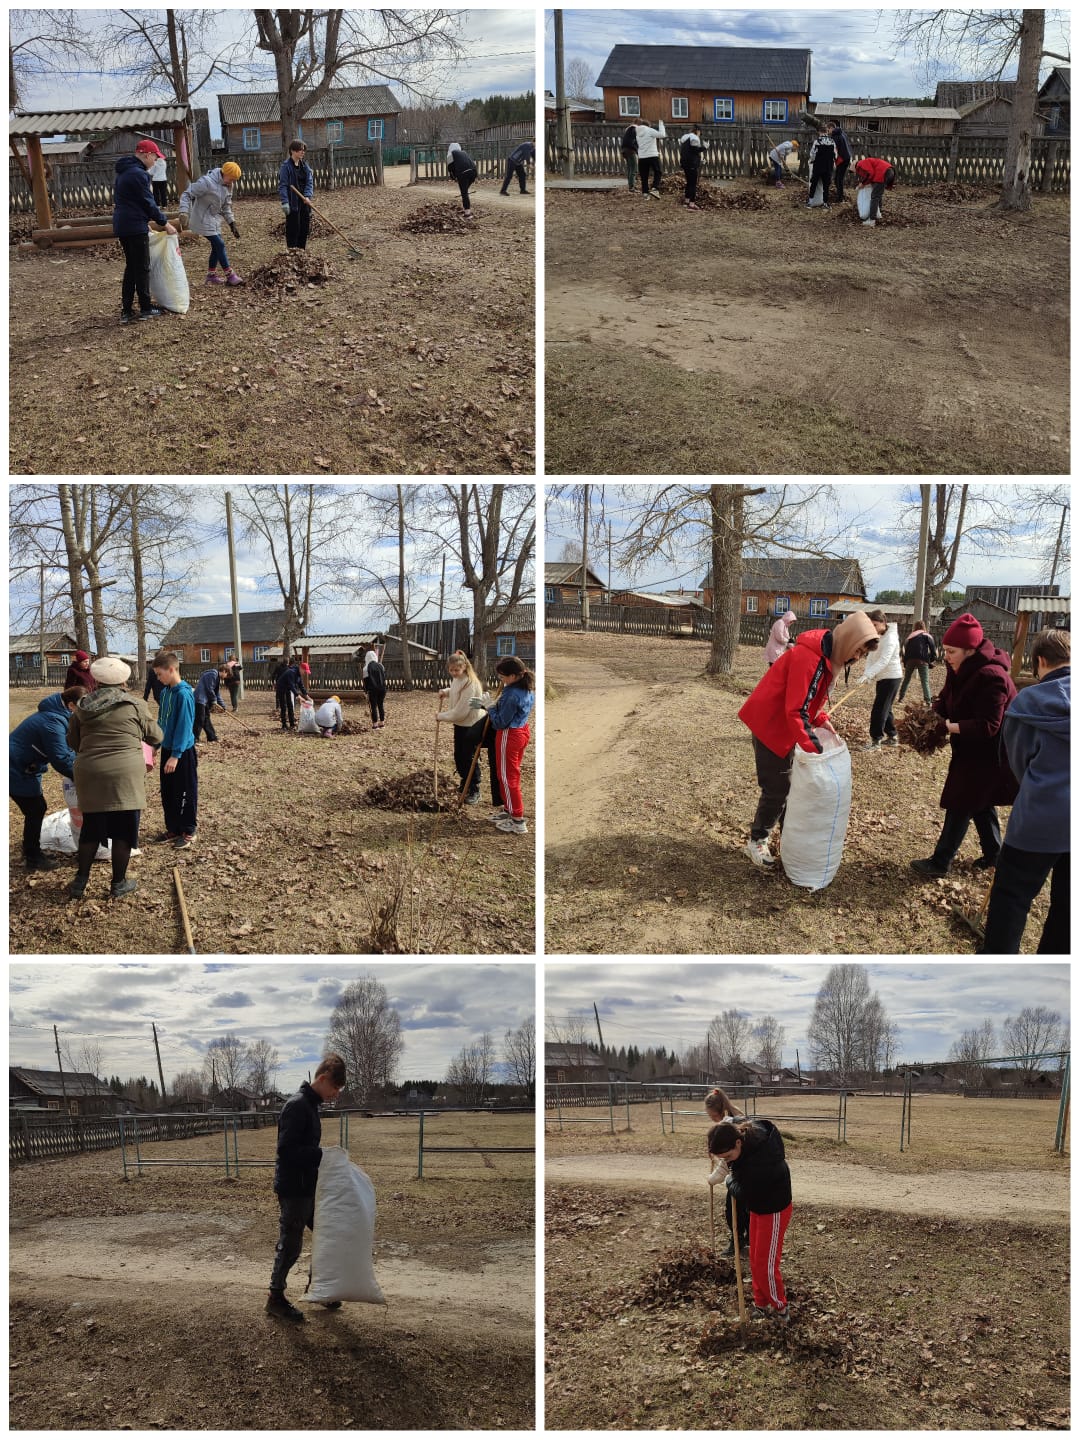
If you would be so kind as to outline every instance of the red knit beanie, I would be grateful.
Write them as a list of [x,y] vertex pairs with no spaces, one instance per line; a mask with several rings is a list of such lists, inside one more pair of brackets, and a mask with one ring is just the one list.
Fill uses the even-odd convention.
[[975,649],[984,641],[984,632],[978,620],[971,613],[964,613],[949,626],[943,638],[943,643],[956,648]]

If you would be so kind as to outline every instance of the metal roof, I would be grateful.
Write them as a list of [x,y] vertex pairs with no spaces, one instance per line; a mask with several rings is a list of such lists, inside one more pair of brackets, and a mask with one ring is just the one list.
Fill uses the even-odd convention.
[[634,85],[652,88],[746,91],[778,91],[810,95],[811,53],[809,49],[621,44],[613,48],[596,82],[598,88]]
[[[303,115],[301,125],[313,120],[398,113],[402,107],[387,85],[375,85],[331,90]],[[279,96],[276,92],[248,92],[243,94],[227,93],[218,95],[219,109],[223,125],[275,123],[280,120]]]
[[37,1094],[48,1096],[62,1096],[65,1092],[70,1096],[85,1094],[96,1096],[113,1094],[109,1086],[89,1072],[66,1072],[41,1070],[12,1066],[9,1073]]
[[[581,571],[581,562],[545,562],[545,583],[558,584],[567,584]],[[587,571],[587,581],[602,587],[602,581],[596,574],[590,566]]]
[[1029,596],[1022,596],[1017,599],[1017,613],[1071,614],[1071,597]]
[[501,634],[510,634],[531,631],[535,630],[535,607],[533,603],[524,602],[512,607],[495,627],[492,633]]
[[[35,634],[9,636],[9,654],[25,652],[38,653],[40,636]],[[46,651],[77,648],[77,639],[66,632],[47,632],[44,638]]]
[[842,116],[861,119],[870,118],[957,120],[961,118],[959,110],[949,107],[923,106],[862,106],[831,103],[817,104],[814,113],[819,116],[833,118]]
[[[231,612],[212,616],[186,617],[176,621],[160,643],[159,649],[198,643],[231,643],[233,639],[233,618]],[[276,642],[281,636],[285,623],[285,610],[278,609],[266,612],[240,612],[241,639],[246,643]]]
[[148,107],[134,107],[111,109],[81,109],[46,112],[31,112],[9,119],[9,136],[16,137],[53,135],[62,133],[69,136],[104,131],[144,128],[160,125],[183,124],[190,118],[190,107],[179,105]]
[[[779,557],[748,557],[744,559],[741,578],[741,590],[776,590],[780,592],[813,593],[820,595],[851,593],[865,596],[865,586],[858,561],[850,557],[839,557],[834,560],[815,557],[783,556]],[[711,588],[711,568],[703,582],[702,588]]]

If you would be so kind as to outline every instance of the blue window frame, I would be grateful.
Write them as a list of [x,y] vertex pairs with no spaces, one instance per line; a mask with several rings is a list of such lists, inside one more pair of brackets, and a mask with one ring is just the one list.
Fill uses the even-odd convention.
[[785,595],[777,595],[774,601],[774,615],[781,616],[791,608],[790,603],[790,597]]
[[255,645],[253,648],[253,661],[259,661],[267,659],[268,646],[264,645]]
[[384,137],[384,120],[381,118],[370,118],[367,123],[367,136],[369,140],[382,140]]
[[326,124],[326,140],[328,145],[341,144],[344,138],[344,121],[338,121],[328,121]]
[[244,151],[257,151],[261,149],[261,131],[259,127],[244,127],[242,133],[242,143]]
[[558,602],[559,598],[559,594],[554,586],[545,586],[544,591],[545,604],[553,604]]
[[719,123],[734,123],[734,97],[714,97],[714,122]]
[[20,653],[16,653],[15,658],[15,663],[16,669],[24,668],[25,663],[25,659],[24,655]]
[[784,99],[764,99],[762,109],[762,118],[764,124],[774,123],[779,124],[786,124],[788,119],[788,101]]
[[826,598],[811,598],[809,604],[809,612],[811,617],[826,617],[829,607],[829,600]]
[[513,656],[516,652],[516,637],[512,635],[498,635],[496,638],[496,653],[498,657]]

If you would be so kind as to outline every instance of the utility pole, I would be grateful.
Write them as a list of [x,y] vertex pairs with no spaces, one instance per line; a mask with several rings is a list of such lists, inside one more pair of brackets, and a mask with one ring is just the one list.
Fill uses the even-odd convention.
[[62,1063],[61,1054],[58,1037],[57,1027],[54,1023],[54,1040],[61,1082],[62,1093],[65,1111],[67,1108],[67,1103],[66,1086]]
[[444,631],[443,627],[446,559],[444,550],[442,557],[439,602],[439,652],[441,657],[445,659]]
[[589,598],[587,588],[588,556],[588,533],[590,488],[587,483],[584,487],[581,578],[580,586],[581,625],[583,630],[589,630]]
[[166,1092],[156,1026],[152,1021],[152,1027],[161,1091],[162,1107],[164,1108],[166,1096]]
[[927,550],[928,544],[931,495],[931,485],[925,484],[920,486],[921,498],[921,514],[915,589],[913,599],[913,622],[924,617],[929,628],[931,620],[926,607]]
[[556,146],[561,172],[566,179],[574,178],[574,159],[569,111],[565,88],[565,69],[563,23],[563,11],[557,8],[554,12],[554,33],[556,85],[556,109],[557,121]]
[[45,561],[40,561],[39,566],[39,654],[41,681],[43,686],[47,686],[47,665],[45,651]]
[[608,523],[608,604],[612,603],[612,525],[610,521]]
[[606,1052],[596,1004],[593,1001],[594,1016],[599,1039],[601,1058],[603,1062],[609,1091],[609,1111],[613,1114],[614,1097],[610,1071],[606,1057]]
[[1068,509],[1068,505],[1061,505],[1062,512],[1049,581],[1050,589],[1054,585],[1061,554],[1064,527]]
[[801,1068],[798,1048],[796,1048],[796,1067],[798,1081],[801,1087]]
[[242,649],[238,602],[237,574],[231,502],[231,492],[227,490],[225,496],[227,535],[229,558],[234,649],[235,658],[241,667],[237,673],[239,682],[238,697],[242,699],[244,694],[244,684],[242,662]]

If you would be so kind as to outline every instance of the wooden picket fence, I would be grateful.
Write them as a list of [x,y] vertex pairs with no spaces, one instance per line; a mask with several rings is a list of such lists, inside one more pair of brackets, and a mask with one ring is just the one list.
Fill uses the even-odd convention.
[[[116,1116],[78,1116],[46,1111],[10,1110],[9,1115],[9,1164],[19,1164],[121,1147],[121,1118]],[[139,1143],[220,1134],[226,1117],[230,1126],[255,1129],[277,1124],[277,1111],[254,1111],[238,1113],[215,1112],[123,1117],[127,1141],[130,1145],[136,1133]]]
[[[1005,137],[883,134],[860,129],[846,131],[854,157],[873,154],[894,164],[900,184],[917,186],[946,182],[998,187],[1002,184],[1006,146]],[[701,175],[708,179],[732,179],[751,176],[766,168],[768,151],[783,139],[798,139],[803,148],[800,163],[804,177],[812,134],[806,127],[705,125],[700,132],[708,147],[702,156]],[[581,174],[625,176],[626,164],[619,145],[626,124],[576,124],[572,129],[575,170]],[[1070,153],[1068,137],[1040,137],[1032,141],[1031,188],[1061,194],[1070,189]],[[657,142],[663,172],[679,172],[679,138],[685,131],[685,122],[671,122],[666,137]],[[546,126],[546,160],[549,171],[558,170],[555,124]]]
[[[312,663],[312,675],[306,678],[307,687],[313,694],[362,692],[360,667],[356,662],[339,661],[334,663]],[[412,689],[431,691],[446,687],[449,683],[445,660],[413,657],[411,667]],[[276,662],[259,661],[245,663],[243,670],[244,687],[247,692],[268,691],[273,688],[270,676]],[[9,686],[16,688],[41,688],[42,682],[39,667],[9,667]],[[384,661],[388,691],[401,692],[407,688],[400,658],[387,657]],[[215,667],[209,662],[194,662],[181,665],[181,677],[193,686],[205,671]],[[61,689],[66,675],[68,666],[51,663],[47,668],[46,686]],[[492,662],[484,682],[490,688],[499,682]],[[145,682],[133,674],[130,687],[141,694]]]
[[[478,179],[502,179],[505,173],[507,156],[522,142],[520,138],[469,141],[463,147],[476,164]],[[448,146],[441,145],[437,147],[417,147],[412,151],[411,160],[410,183],[434,180],[448,180],[446,156]]]

